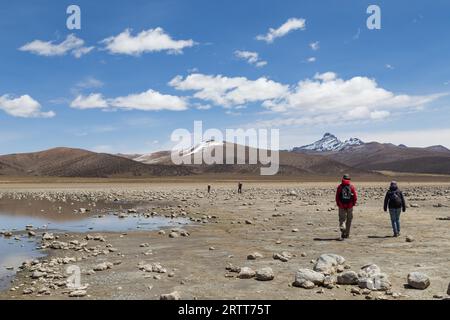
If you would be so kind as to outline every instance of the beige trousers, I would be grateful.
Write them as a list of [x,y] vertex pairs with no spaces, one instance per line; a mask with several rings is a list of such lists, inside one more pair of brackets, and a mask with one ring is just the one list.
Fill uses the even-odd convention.
[[339,220],[340,228],[341,232],[347,236],[351,235],[350,234],[351,226],[353,218],[353,208],[349,209],[345,209],[339,208]]

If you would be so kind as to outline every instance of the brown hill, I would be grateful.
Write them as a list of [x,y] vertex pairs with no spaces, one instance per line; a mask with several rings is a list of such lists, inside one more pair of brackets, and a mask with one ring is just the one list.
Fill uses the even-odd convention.
[[340,162],[349,166],[365,170],[385,170],[402,172],[423,173],[450,174],[450,153],[443,148],[434,147],[426,148],[411,148],[403,146],[396,146],[392,144],[383,144],[375,142],[371,142],[345,150],[339,151],[320,153],[328,158]]
[[107,154],[97,153],[79,149],[63,148],[56,148],[49,150],[40,152],[0,156],[0,174],[4,175],[33,176],[81,177],[99,177],[122,176],[163,176],[186,175],[191,174],[189,168],[174,166],[157,166],[145,165],[132,160]]

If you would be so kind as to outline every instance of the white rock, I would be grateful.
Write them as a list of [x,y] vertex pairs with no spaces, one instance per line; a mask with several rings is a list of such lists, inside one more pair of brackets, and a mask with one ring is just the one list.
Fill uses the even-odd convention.
[[160,296],[160,300],[180,300],[181,298],[180,293],[177,291],[167,294],[163,294]]
[[337,267],[344,264],[346,259],[341,256],[334,254],[322,254],[317,260],[314,267],[314,271],[316,271],[322,273],[326,275],[330,275],[336,273],[336,267]]
[[308,269],[299,269],[296,274],[295,276],[295,280],[293,284],[293,285],[297,287],[310,288],[310,284],[308,283],[312,283],[315,285],[323,285],[325,278],[325,276],[321,273]]
[[267,267],[266,268],[258,269],[256,272],[256,280],[263,281],[270,281],[274,279],[274,273],[272,269],[273,268]]
[[239,278],[244,279],[249,279],[255,277],[256,273],[254,270],[248,267],[242,267],[240,270],[239,274]]
[[87,291],[85,290],[77,290],[73,291],[69,293],[69,297],[83,297],[87,295]]

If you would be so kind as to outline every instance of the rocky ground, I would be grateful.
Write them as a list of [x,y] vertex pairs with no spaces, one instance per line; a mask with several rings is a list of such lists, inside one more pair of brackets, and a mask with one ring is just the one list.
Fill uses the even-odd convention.
[[[198,183],[184,184],[126,184],[109,186],[101,185],[0,185],[0,197],[18,199],[41,198],[52,201],[82,200],[92,204],[98,201],[138,201],[147,205],[137,210],[123,211],[121,218],[126,219],[131,215],[179,217],[187,217],[193,222],[190,226],[159,231],[91,234],[56,234],[31,230],[30,236],[37,238],[47,257],[39,260],[25,262],[10,288],[0,293],[0,299],[312,299],[448,299],[450,276],[450,184],[406,183],[401,185],[408,203],[407,213],[402,216],[402,236],[393,239],[388,215],[381,208],[387,185],[378,183],[357,183],[361,200],[356,208],[351,239],[339,241],[337,214],[334,202],[335,183],[245,183],[243,195],[236,194],[234,184],[213,184],[213,194],[206,194],[206,184]],[[71,282],[78,269],[81,273],[78,288],[67,288],[67,281]],[[1,236],[10,237],[15,235],[4,232]]]

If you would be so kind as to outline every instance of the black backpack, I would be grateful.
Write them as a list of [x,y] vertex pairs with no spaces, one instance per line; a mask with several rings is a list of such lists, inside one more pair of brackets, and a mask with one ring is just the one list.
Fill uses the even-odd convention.
[[389,203],[391,207],[397,208],[401,208],[402,206],[402,201],[401,196],[398,191],[391,191],[389,194]]
[[342,203],[347,204],[352,202],[353,198],[354,194],[353,196],[352,190],[350,185],[346,185],[341,188],[341,190],[340,199]]

